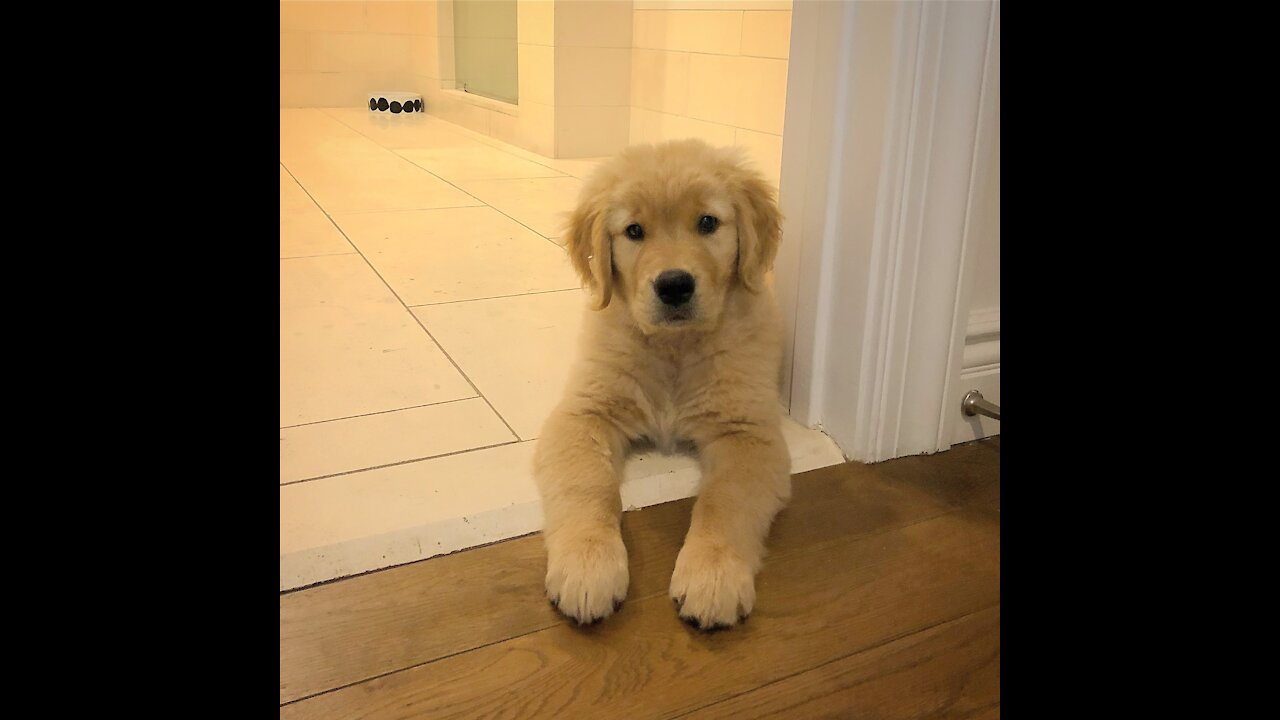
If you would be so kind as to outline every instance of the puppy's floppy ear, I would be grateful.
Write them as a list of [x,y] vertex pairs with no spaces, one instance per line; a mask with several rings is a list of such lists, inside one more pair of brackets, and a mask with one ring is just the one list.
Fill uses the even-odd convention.
[[782,216],[775,201],[772,187],[759,173],[749,168],[740,166],[736,180],[737,190],[735,198],[739,247],[738,252],[738,269],[742,282],[749,291],[759,293],[764,287],[765,274],[772,268],[780,240]]
[[584,198],[570,216],[567,232],[567,250],[573,266],[582,280],[595,297],[597,310],[607,307],[611,299],[613,282],[612,275],[611,240],[606,229],[602,203],[593,198]]

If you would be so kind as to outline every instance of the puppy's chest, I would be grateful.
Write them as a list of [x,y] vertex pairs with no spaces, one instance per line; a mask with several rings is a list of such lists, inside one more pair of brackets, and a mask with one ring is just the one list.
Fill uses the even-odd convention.
[[663,452],[673,452],[679,444],[690,439],[684,427],[689,415],[706,402],[706,380],[699,368],[684,364],[672,362],[653,368],[644,385],[646,412],[649,427],[647,434]]

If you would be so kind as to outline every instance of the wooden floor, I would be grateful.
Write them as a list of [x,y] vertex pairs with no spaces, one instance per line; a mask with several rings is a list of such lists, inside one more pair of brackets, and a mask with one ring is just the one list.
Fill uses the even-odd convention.
[[796,475],[792,502],[774,524],[765,565],[758,576],[756,609],[744,625],[708,635],[680,622],[666,591],[690,514],[691,499],[624,514],[623,535],[630,554],[631,585],[626,602],[615,616],[586,629],[571,625],[550,607],[543,590],[544,559],[541,536],[535,535],[284,594],[280,598],[280,701],[282,718],[790,718],[999,718],[1000,603],[999,438],[993,438],[927,457],[904,458],[870,466],[850,463]]

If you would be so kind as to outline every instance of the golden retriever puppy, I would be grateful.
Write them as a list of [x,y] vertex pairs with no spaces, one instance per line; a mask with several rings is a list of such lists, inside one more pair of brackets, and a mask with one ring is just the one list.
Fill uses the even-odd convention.
[[774,261],[780,237],[780,217],[770,185],[732,148],[716,149],[696,139],[629,147],[589,176],[569,220],[566,250],[596,303],[585,320],[579,358],[561,402],[545,423],[535,453],[535,475],[544,506],[548,598],[567,616],[585,624],[611,615],[626,596],[629,580],[627,551],[620,534],[620,483],[626,454],[635,442],[648,441],[667,452],[690,442],[698,453],[703,478],[690,526],[671,578],[670,593],[686,622],[705,629],[732,626],[753,611],[755,582],[771,521],[790,496],[790,460],[780,429],[781,415],[777,397],[782,347],[780,315],[765,276]]

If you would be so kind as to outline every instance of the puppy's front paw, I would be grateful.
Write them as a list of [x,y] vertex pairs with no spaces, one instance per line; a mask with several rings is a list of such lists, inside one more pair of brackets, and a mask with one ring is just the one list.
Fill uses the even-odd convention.
[[733,626],[752,612],[755,598],[753,568],[728,547],[690,539],[678,555],[670,587],[670,596],[678,604],[680,618],[700,629],[709,630]]
[[549,544],[548,551],[548,569],[545,582],[548,598],[564,614],[582,624],[594,623],[612,614],[625,598],[629,582],[628,560],[625,546],[618,532],[587,535]]

